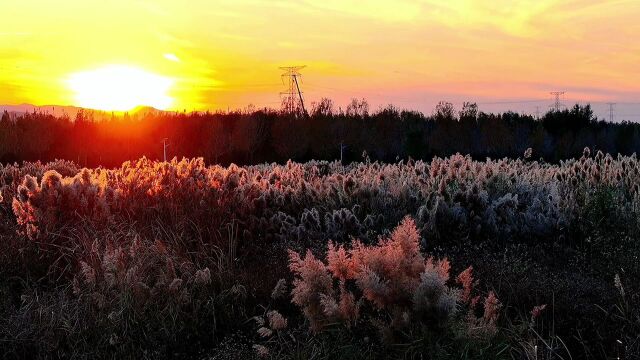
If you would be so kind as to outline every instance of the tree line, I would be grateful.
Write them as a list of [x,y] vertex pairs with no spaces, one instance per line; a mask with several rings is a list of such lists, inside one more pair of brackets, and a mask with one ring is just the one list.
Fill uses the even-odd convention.
[[579,157],[584,147],[615,154],[640,152],[640,124],[628,122],[612,123],[596,119],[590,105],[578,105],[559,111],[551,110],[539,119],[513,112],[497,114],[480,112],[476,104],[466,103],[457,111],[451,103],[440,102],[429,116],[416,111],[402,110],[390,105],[370,113],[366,100],[354,100],[344,109],[336,109],[331,99],[324,99],[314,105],[308,115],[290,114],[270,109],[252,109],[215,113],[205,112],[183,113],[152,111],[97,117],[94,112],[81,110],[73,117],[34,112],[15,115],[4,112],[0,120],[0,163],[26,161],[64,159],[72,160],[84,166],[117,166],[124,161],[145,156],[152,159],[163,159],[163,139],[167,139],[167,157],[203,157],[209,163],[246,164],[292,160],[303,161],[312,159],[358,161],[364,158],[389,162],[407,158],[422,159],[459,153],[468,154],[477,159],[521,156],[530,147],[534,157],[553,162],[572,157]]

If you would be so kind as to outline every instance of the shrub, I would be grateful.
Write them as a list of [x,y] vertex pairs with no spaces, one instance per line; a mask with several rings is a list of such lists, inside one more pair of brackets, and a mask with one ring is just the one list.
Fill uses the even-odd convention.
[[[362,317],[361,310],[368,310],[367,318],[378,327],[386,342],[392,342],[402,329],[414,327],[425,327],[435,331],[446,328],[458,331],[461,326],[466,334],[459,332],[459,336],[465,336],[489,338],[495,334],[500,305],[494,293],[490,292],[484,300],[484,314],[479,317],[474,316],[477,299],[470,300],[473,282],[469,269],[457,277],[463,285],[463,291],[450,284],[450,265],[448,260],[425,259],[419,248],[420,238],[414,221],[407,216],[388,238],[383,238],[375,245],[367,246],[355,239],[350,249],[329,243],[326,264],[314,257],[310,251],[303,257],[294,251],[289,251],[290,269],[295,277],[292,292],[292,302],[301,308],[313,331],[318,332],[328,325],[336,322],[353,327]],[[466,317],[456,317],[462,305],[469,309]]]

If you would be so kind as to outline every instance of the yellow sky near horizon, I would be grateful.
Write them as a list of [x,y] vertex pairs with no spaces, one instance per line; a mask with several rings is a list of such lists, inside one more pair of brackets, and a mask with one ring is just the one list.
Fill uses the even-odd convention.
[[52,1],[3,0],[0,7],[0,104],[21,103],[79,105],[68,79],[75,74],[113,65],[131,66],[171,79],[171,109],[200,110],[243,106],[251,102],[259,106],[278,106],[278,93],[283,87],[278,66],[305,64],[303,88],[310,102],[324,96],[343,102],[352,97],[366,97],[374,104],[391,102],[410,107],[439,100],[490,101],[494,99],[528,99],[545,97],[550,90],[566,90],[568,98],[597,101],[634,101],[640,94],[640,21],[640,0],[574,1],[549,0],[529,1],[411,0],[387,1],[327,0],[321,1],[299,0],[134,1],[126,0],[95,1],[81,0]]

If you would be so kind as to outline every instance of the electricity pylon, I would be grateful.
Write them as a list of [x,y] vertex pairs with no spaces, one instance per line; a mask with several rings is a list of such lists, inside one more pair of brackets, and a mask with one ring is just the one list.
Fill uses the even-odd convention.
[[285,78],[287,78],[288,87],[287,91],[281,92],[280,95],[283,96],[282,103],[283,110],[287,113],[291,114],[295,114],[301,111],[306,118],[307,112],[304,106],[304,102],[298,79],[302,77],[300,70],[307,66],[302,66],[280,67],[278,68],[285,71],[281,76],[283,83],[285,82]]
[[550,105],[550,107],[553,107],[556,112],[560,111],[560,108],[566,106],[560,102],[560,96],[566,93],[563,91],[553,91],[555,92],[550,92],[550,94],[555,96],[555,99],[554,104]]
[[614,105],[615,107],[616,103],[610,103],[612,102],[606,104],[609,106],[609,121],[612,122],[614,121]]

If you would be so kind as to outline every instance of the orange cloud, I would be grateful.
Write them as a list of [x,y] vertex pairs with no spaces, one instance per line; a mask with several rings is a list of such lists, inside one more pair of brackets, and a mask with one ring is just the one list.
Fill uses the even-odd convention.
[[277,106],[282,85],[278,66],[305,64],[303,87],[310,102],[326,95],[344,103],[352,96],[368,97],[377,103],[397,102],[415,106],[439,96],[460,100],[492,97],[502,99],[545,96],[548,90],[570,88],[587,89],[574,96],[600,98],[632,97],[640,94],[640,79],[636,69],[640,56],[640,46],[636,41],[640,34],[640,2],[624,0],[601,2],[591,0],[487,1],[453,0],[445,2],[433,0],[365,1],[224,0],[218,1],[193,0],[188,3],[164,0],[152,1],[115,0],[110,2],[6,0],[0,4],[0,13],[13,15],[4,18],[0,39],[0,76],[0,103],[73,104],[77,101],[64,79],[78,71],[116,64],[127,65],[176,80],[171,92],[174,109],[209,109],[242,106],[250,102],[260,105]]

